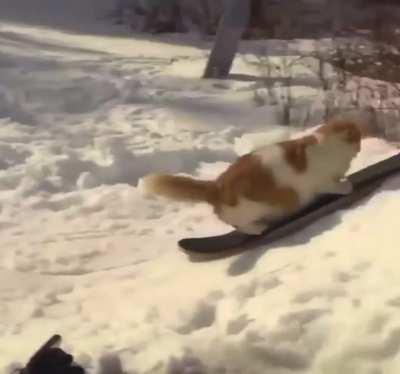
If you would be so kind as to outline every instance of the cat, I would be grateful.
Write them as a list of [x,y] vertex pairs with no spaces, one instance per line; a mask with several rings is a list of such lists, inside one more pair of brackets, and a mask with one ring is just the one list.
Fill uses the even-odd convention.
[[314,200],[321,194],[329,193],[338,194],[348,194],[352,192],[352,184],[345,176],[353,159],[360,152],[362,134],[361,127],[355,122],[348,120],[333,120],[321,126],[309,135],[264,146],[240,157],[232,164],[215,180],[205,181],[182,176],[151,174],[141,179],[142,187],[145,193],[151,195],[160,195],[174,200],[205,202],[210,203],[220,220],[232,226],[241,232],[254,235],[260,234],[273,222],[297,211]]

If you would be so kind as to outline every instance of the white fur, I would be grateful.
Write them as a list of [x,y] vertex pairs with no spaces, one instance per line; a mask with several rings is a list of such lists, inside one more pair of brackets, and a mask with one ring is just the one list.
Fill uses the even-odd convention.
[[259,234],[267,228],[267,222],[257,222],[267,217],[274,219],[281,217],[284,213],[283,209],[259,202],[249,200],[245,198],[241,198],[236,206],[230,206],[226,205],[222,207],[220,214],[220,218],[225,222],[237,228],[242,232],[250,234]]
[[324,193],[331,192],[332,188],[336,186],[335,176],[344,176],[350,165],[352,159],[357,153],[353,146],[334,137],[322,143],[318,143],[307,148],[307,153],[308,167],[304,173],[297,172],[291,165],[286,162],[283,149],[278,146],[267,147],[255,153],[261,159],[263,164],[270,169],[278,186],[288,186],[294,189],[298,195],[302,205],[306,204],[319,194]]

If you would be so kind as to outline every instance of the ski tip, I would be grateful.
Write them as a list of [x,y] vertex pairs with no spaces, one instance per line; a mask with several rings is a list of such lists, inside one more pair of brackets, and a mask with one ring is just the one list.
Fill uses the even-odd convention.
[[219,235],[206,237],[190,238],[184,238],[178,241],[179,247],[189,254],[196,253],[203,254],[207,254],[224,251],[227,249],[232,249],[240,246],[244,244],[248,241],[249,235],[244,234],[235,230]]
[[183,238],[185,239],[181,239],[178,241],[178,245],[181,249],[186,250],[188,249],[186,248],[190,248],[190,244],[192,240],[193,239],[187,238]]
[[191,253],[195,252],[200,253],[206,253],[210,251],[209,247],[210,245],[210,238],[184,238],[178,241],[178,244],[181,249],[186,253]]
[[[181,247],[182,250],[188,258],[190,262],[195,263],[200,263],[214,261],[224,259],[233,256],[242,252],[244,248],[236,247],[224,247],[212,248],[215,250],[210,250],[211,248],[202,246],[197,243],[196,242],[196,246],[190,246],[189,248],[185,248]],[[191,239],[186,239],[189,241],[183,243],[191,243]]]

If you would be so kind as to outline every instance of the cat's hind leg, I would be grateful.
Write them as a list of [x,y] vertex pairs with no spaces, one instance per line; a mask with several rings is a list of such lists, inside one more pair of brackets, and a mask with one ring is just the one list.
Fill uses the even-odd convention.
[[258,235],[265,231],[268,225],[268,222],[275,212],[274,208],[264,203],[250,200],[242,198],[237,205],[233,206],[223,205],[218,214],[218,218],[234,227],[239,231],[247,234]]
[[267,228],[268,226],[265,222],[261,222],[257,221],[255,222],[247,223],[246,225],[238,226],[236,226],[236,229],[241,232],[246,234],[253,235],[258,235],[262,234]]

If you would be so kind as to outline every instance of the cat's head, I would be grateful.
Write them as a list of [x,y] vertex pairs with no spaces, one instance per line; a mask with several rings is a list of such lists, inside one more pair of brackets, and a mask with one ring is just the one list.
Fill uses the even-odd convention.
[[321,143],[332,140],[338,140],[353,147],[357,152],[360,150],[362,134],[362,132],[359,125],[354,122],[346,120],[334,120],[336,121],[331,121],[317,129],[316,134],[319,139]]

